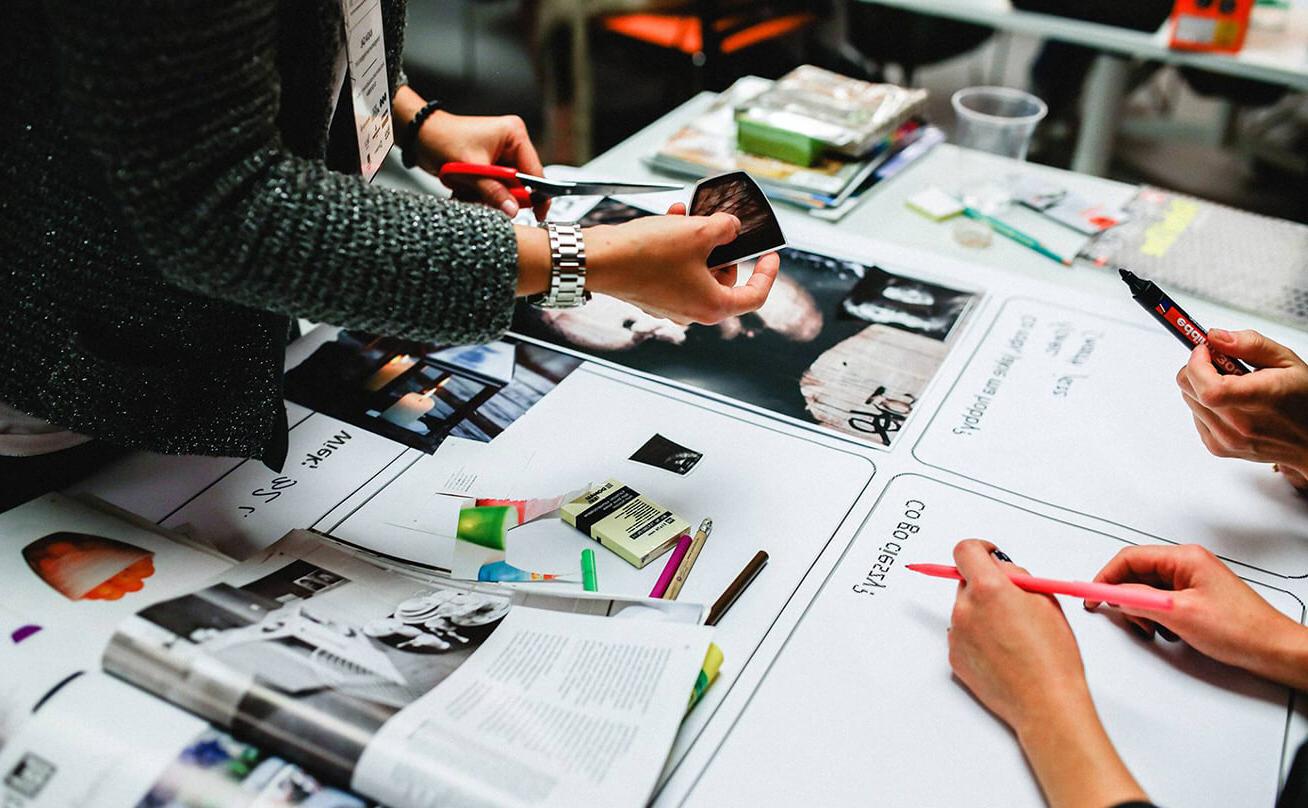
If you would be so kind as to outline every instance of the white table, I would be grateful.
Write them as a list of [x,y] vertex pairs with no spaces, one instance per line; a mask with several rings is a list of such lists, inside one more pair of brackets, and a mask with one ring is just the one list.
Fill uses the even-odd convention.
[[[1161,335],[1154,335],[1143,313],[1134,308],[1115,273],[1082,266],[1062,268],[1040,255],[998,237],[984,250],[968,250],[953,242],[948,224],[936,224],[904,208],[903,199],[928,184],[946,186],[990,173],[1001,174],[1017,170],[1051,178],[1085,197],[1114,202],[1135,192],[1131,185],[961,149],[946,144],[896,177],[874,188],[864,203],[836,225],[779,205],[777,209],[788,238],[796,244],[829,245],[835,255],[847,233],[870,239],[860,242],[860,260],[875,262],[890,269],[908,269],[927,275],[950,272],[953,282],[971,282],[994,293],[995,300],[1022,301],[1025,294],[1037,300],[1098,300],[1101,306],[1111,307],[1122,323],[1139,324],[1140,333],[1167,343],[1169,368],[1183,361],[1184,352]],[[822,668],[815,648],[830,638],[813,627],[831,619],[817,593],[810,602],[805,591],[803,615],[816,614],[807,626],[789,615],[779,620],[778,657],[760,672],[743,674],[735,701],[724,703],[724,716],[740,708],[739,718],[710,724],[700,749],[684,768],[699,774],[679,772],[669,794],[691,793],[690,806],[766,802],[755,794],[741,796],[761,780],[772,786],[778,779],[766,776],[774,771],[818,771],[816,779],[849,788],[836,800],[828,790],[823,804],[853,804],[872,791],[860,790],[862,773],[875,770],[875,764],[850,764],[859,754],[796,760],[796,751],[839,746],[839,740],[860,736],[848,727],[874,727],[877,720],[894,721],[867,705],[822,703],[823,695],[792,684]],[[701,113],[713,98],[703,93],[580,169],[592,178],[634,181],[667,181],[642,162],[689,119]],[[902,471],[921,461],[915,454],[878,456],[879,467],[892,480],[887,490],[919,477]],[[1303,334],[1253,318],[1236,318],[1289,344],[1301,344]],[[779,730],[793,743],[780,746],[790,758],[782,765],[759,751],[770,752],[767,739]],[[949,513],[966,512],[966,531],[976,530],[977,513],[964,503]],[[1179,302],[1197,312],[1210,312],[1213,307],[1178,294]],[[848,673],[864,661],[845,658],[830,669]],[[850,693],[870,683],[868,676],[849,674]],[[1158,386],[1159,399],[1173,395],[1169,372]],[[1297,715],[1289,739],[1295,745],[1305,734]],[[849,719],[829,738],[832,714]],[[827,725],[815,728],[803,715],[826,716]],[[667,204],[668,198],[630,198],[634,203]],[[877,781],[877,793],[891,788],[892,775]],[[681,805],[680,796],[669,796],[658,805]],[[918,804],[895,798],[892,792],[887,804]],[[873,684],[866,692],[884,696],[888,689],[876,690]],[[1187,447],[1195,448],[1191,434],[1185,433]],[[969,381],[961,390],[981,389]]]
[[1292,8],[1284,31],[1250,30],[1242,51],[1234,55],[1225,55],[1179,51],[1168,48],[1170,21],[1156,32],[1149,33],[1051,15],[1015,10],[1008,0],[860,0],[880,5],[989,26],[1001,30],[1086,46],[1099,51],[1085,88],[1083,118],[1072,166],[1075,171],[1098,175],[1105,174],[1116,130],[1116,119],[1126,88],[1129,58],[1145,59],[1282,85],[1294,90],[1308,91],[1308,7]]

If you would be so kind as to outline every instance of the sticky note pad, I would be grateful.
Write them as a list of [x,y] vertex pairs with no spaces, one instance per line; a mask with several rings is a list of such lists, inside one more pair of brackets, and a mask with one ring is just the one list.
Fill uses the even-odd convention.
[[906,200],[906,204],[909,208],[934,221],[941,221],[957,215],[963,211],[962,203],[939,188],[932,186],[916,193]]
[[603,484],[561,507],[560,513],[563,520],[597,541],[637,568],[643,567],[674,544],[679,536],[688,531],[690,526],[687,521],[628,487],[614,480],[608,480]]

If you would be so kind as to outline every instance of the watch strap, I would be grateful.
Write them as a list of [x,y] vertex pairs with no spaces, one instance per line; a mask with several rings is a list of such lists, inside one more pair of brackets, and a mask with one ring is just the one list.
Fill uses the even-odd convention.
[[541,308],[563,309],[580,307],[591,298],[585,289],[586,273],[586,258],[584,241],[581,227],[571,224],[545,223],[548,236],[551,256],[551,273],[549,290],[545,293],[528,298],[529,302]]

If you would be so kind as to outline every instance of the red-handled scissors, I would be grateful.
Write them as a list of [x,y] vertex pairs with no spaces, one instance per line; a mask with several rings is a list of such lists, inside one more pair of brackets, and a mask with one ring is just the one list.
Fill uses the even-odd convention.
[[602,182],[580,182],[548,179],[520,172],[512,167],[472,163],[450,162],[442,166],[438,174],[439,179],[448,186],[452,180],[465,182],[480,179],[489,179],[501,182],[520,206],[535,206],[552,197],[650,193],[682,190],[682,185]]

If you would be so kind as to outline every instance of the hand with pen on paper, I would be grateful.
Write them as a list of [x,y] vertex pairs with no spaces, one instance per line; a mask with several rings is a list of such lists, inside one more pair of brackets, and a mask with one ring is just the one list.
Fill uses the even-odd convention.
[[977,699],[1014,730],[1051,806],[1055,808],[1098,808],[1147,798],[1121,760],[1101,724],[1089,692],[1076,640],[1054,596],[1025,592],[1007,578],[1006,571],[1026,571],[1011,564],[990,542],[971,539],[960,542],[954,549],[955,562],[965,581],[959,585],[949,633],[949,662],[957,677]]
[[[1026,571],[1011,565],[992,543],[972,539],[958,543],[953,556],[964,582],[960,584],[949,634],[949,661],[958,679],[988,708],[1013,729],[1050,804],[1055,807],[1116,805],[1124,801],[1145,799],[1102,726],[1089,693],[1076,640],[1058,604],[1050,596],[1025,592],[1008,579],[1008,573]],[[1182,641],[1209,657],[1293,688],[1308,691],[1308,629],[1274,608],[1212,553],[1198,546],[1134,546],[1120,551],[1097,575],[1093,582],[1170,595],[1170,609],[1120,605],[1116,607],[1142,637]],[[1087,600],[1086,610],[1100,610],[1101,602]]]
[[1177,381],[1203,443],[1213,455],[1275,464],[1291,484],[1301,490],[1308,488],[1308,365],[1291,350],[1252,330],[1230,332],[1212,328],[1207,335],[1212,349],[1256,367],[1254,372],[1241,375],[1220,375],[1212,363],[1208,346],[1196,346],[1188,363],[1177,373]]

